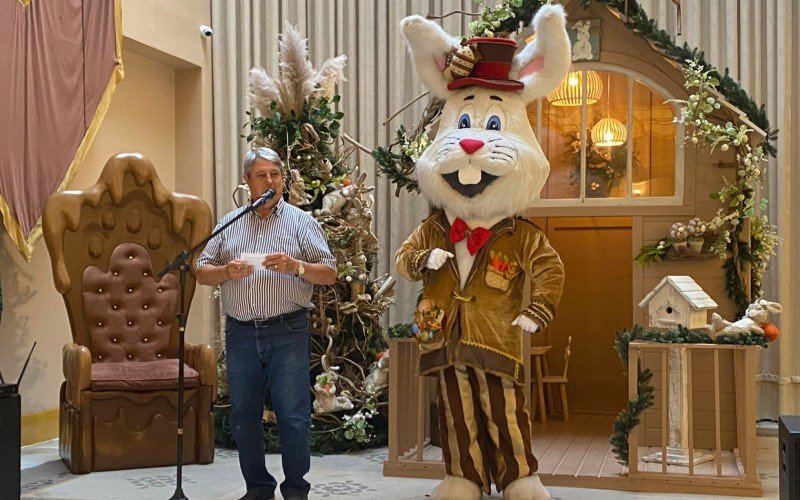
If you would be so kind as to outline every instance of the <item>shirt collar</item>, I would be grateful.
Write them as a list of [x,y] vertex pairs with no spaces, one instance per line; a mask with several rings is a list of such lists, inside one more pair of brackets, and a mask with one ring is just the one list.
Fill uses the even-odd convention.
[[[276,204],[272,208],[269,214],[265,217],[263,219],[267,218],[274,214],[278,217],[282,215],[285,208],[286,203],[281,196]],[[253,210],[251,216],[261,218],[257,211]]]

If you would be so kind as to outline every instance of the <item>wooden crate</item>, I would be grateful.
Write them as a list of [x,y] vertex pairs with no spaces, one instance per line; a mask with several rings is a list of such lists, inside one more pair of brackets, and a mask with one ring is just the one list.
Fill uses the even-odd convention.
[[389,346],[391,356],[389,382],[389,434],[388,457],[384,464],[384,476],[391,476],[441,479],[445,473],[440,448],[431,444],[431,403],[436,401],[436,377],[419,377],[418,372],[419,349],[416,339],[390,339]]
[[[634,399],[637,394],[637,361],[654,372],[651,382],[656,389],[655,397],[660,415],[649,414],[647,425],[641,424],[629,434],[629,478],[653,488],[663,484],[663,491],[711,491],[719,495],[761,495],[761,484],[756,468],[756,362],[761,347],[752,346],[705,344],[665,344],[633,341],[629,346],[629,398]],[[668,439],[669,406],[668,401],[669,352],[686,349],[686,384],[688,409],[687,413],[688,451],[689,456],[701,448],[714,456],[711,466],[698,467],[691,462],[685,467],[668,465],[666,459],[656,464],[646,464],[641,460],[642,444],[649,447],[649,451],[660,451],[665,457]],[[653,443],[654,420],[660,432],[659,443]],[[708,400],[706,407],[699,409],[694,408],[700,400]],[[702,389],[705,397],[696,398],[694,392]],[[697,377],[705,377],[702,384],[695,383]]]

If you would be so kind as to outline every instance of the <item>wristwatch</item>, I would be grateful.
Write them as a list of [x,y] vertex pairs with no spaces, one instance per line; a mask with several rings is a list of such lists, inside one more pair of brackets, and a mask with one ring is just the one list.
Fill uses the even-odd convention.
[[304,275],[305,271],[304,264],[302,261],[298,261],[297,274],[297,276],[301,277]]

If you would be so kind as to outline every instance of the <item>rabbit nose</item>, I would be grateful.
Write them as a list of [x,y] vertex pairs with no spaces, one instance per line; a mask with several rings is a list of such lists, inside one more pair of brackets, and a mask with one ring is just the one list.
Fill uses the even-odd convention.
[[466,153],[471,155],[483,147],[484,142],[480,140],[474,139],[465,138],[460,140],[459,143],[461,147]]

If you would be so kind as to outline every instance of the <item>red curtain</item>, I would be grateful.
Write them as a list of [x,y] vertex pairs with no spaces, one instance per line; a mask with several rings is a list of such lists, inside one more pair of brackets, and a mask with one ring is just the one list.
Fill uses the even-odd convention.
[[0,208],[5,226],[23,256],[30,260],[34,245],[41,235],[41,216],[48,197],[68,183],[79,166],[105,114],[116,84],[122,79],[120,0],[32,0],[24,5],[20,0],[0,0],[0,139]]

